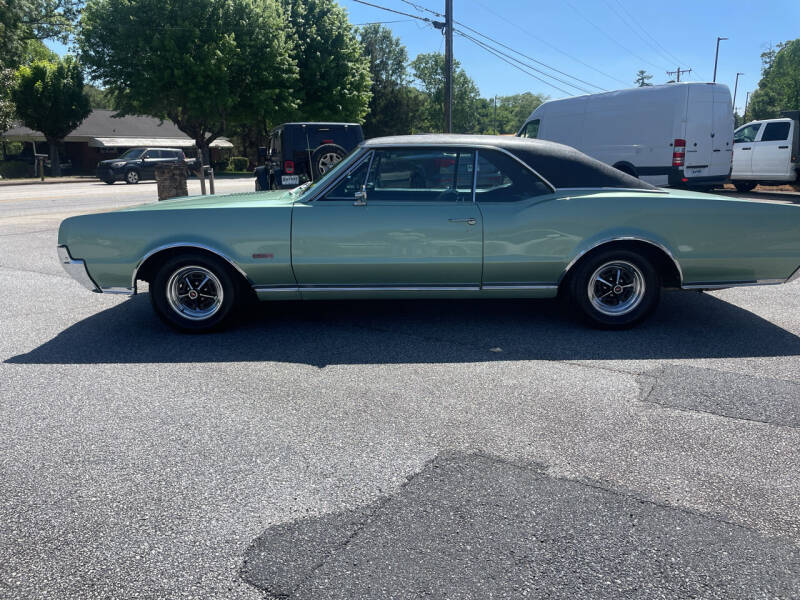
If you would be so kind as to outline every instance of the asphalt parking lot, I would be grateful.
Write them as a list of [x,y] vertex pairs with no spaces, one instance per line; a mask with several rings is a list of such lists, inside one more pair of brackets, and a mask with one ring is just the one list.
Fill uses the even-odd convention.
[[[0,332],[0,596],[4,598],[585,598],[799,598],[800,585],[800,281],[781,286],[731,289],[712,293],[667,292],[654,318],[635,331],[607,332],[585,329],[552,301],[266,303],[232,330],[207,336],[177,335],[154,318],[146,293],[132,298],[91,294],[66,276],[55,257],[57,224],[67,216],[155,199],[155,185],[86,184],[0,187]],[[252,180],[217,181],[219,191],[251,191]],[[767,201],[797,201],[796,195],[755,195]]]

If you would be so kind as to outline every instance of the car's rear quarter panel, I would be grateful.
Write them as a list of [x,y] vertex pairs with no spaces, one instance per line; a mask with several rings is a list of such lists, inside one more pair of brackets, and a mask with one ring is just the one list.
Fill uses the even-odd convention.
[[229,257],[245,272],[253,285],[285,285],[294,283],[291,265],[290,240],[291,206],[282,207],[252,207],[126,211],[78,216],[64,221],[59,232],[59,244],[67,244],[73,257],[85,259],[90,274],[97,284],[104,288],[130,288],[133,271],[145,255],[162,246],[199,243]]

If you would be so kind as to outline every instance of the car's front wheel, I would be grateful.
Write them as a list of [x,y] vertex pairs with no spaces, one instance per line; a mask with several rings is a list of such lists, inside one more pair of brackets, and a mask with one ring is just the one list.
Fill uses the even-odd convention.
[[607,250],[590,256],[577,265],[569,280],[569,290],[572,301],[589,323],[597,327],[607,329],[622,329],[636,325],[654,311],[660,298],[661,286],[660,276],[650,261],[638,253],[626,250]]
[[125,180],[127,184],[136,184],[140,181],[140,177],[139,172],[134,169],[127,171],[125,176]]
[[228,321],[238,300],[237,282],[227,264],[219,258],[199,253],[187,253],[174,256],[166,260],[157,272],[150,286],[151,302],[158,316],[170,326],[185,332],[205,332],[220,328]]

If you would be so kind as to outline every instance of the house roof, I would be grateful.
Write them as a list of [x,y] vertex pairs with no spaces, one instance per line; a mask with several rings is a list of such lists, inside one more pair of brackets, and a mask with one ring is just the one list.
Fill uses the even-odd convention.
[[[131,115],[116,118],[114,110],[94,109],[82,123],[65,138],[65,142],[87,142],[94,147],[106,147],[148,145],[167,145],[177,147],[194,147],[194,141],[168,120],[161,121],[155,117]],[[19,126],[11,129],[0,136],[11,141],[44,141],[45,137],[42,133],[23,126]],[[233,147],[226,138],[219,138],[210,145],[214,147]]]

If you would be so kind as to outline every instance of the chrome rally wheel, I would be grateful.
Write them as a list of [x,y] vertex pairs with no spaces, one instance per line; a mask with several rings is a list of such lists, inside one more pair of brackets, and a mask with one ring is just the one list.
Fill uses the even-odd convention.
[[323,175],[328,172],[331,168],[337,164],[342,160],[342,156],[335,152],[330,152],[322,155],[319,159],[317,164],[317,168],[320,175]]
[[623,315],[632,311],[638,306],[644,297],[646,286],[644,276],[638,266],[626,261],[612,261],[602,265],[594,271],[590,278],[587,290],[590,301],[596,310],[606,315],[613,316]]
[[221,308],[224,298],[224,291],[221,283],[214,273],[203,267],[193,265],[183,267],[174,272],[167,283],[167,298],[170,308],[179,315],[190,320],[200,321],[210,318]]

